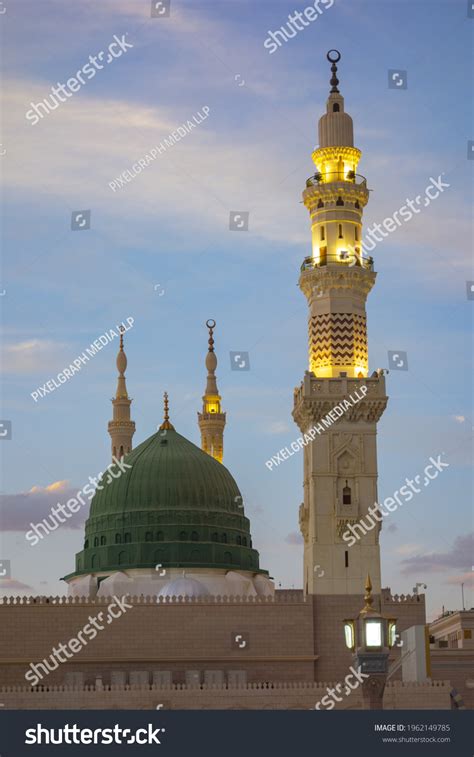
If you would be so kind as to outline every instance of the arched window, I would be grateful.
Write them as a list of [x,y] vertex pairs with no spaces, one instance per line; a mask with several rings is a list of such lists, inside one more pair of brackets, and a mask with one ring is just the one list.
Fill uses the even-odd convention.
[[227,543],[227,534],[225,533],[223,533],[221,537],[221,541],[224,543]]
[[162,541],[164,540],[164,536],[162,531],[158,531],[157,534],[157,541]]
[[348,483],[346,479],[346,484],[343,489],[343,504],[351,504],[351,489],[348,485]]
[[349,566],[349,554],[347,550],[345,552],[345,567],[348,568]]
[[152,532],[148,531],[145,535],[145,541],[147,542],[151,542],[152,540]]
[[120,447],[120,453],[119,451],[120,457],[121,459],[124,455],[124,449],[122,445]]
[[340,224],[338,225],[339,231],[339,238],[342,239],[343,237],[342,224]]
[[243,537],[242,540],[242,544],[245,548],[247,545],[247,541],[246,537]]
[[124,542],[127,543],[131,543],[131,534],[129,533],[125,533],[124,538]]
[[236,543],[241,546],[242,540],[240,535],[237,535],[236,539]]
[[359,201],[357,199],[354,205],[355,208],[359,209],[360,207]]
[[334,103],[333,106],[333,112],[338,112],[340,111],[340,107],[339,103]]
[[187,533],[185,531],[181,531],[179,535],[180,540],[182,541],[186,541],[187,539]]
[[358,233],[358,229],[356,225],[354,228],[355,236],[355,241],[358,241],[359,239]]
[[84,549],[88,549],[89,545],[89,541],[87,538],[84,543]]
[[100,537],[100,542],[101,546],[107,545],[106,544],[106,538],[104,535]]
[[344,204],[344,200],[343,202],[342,197],[339,196],[336,202],[337,207],[338,206],[343,206]]
[[191,540],[193,541],[197,541],[199,540],[198,533],[194,531],[193,531],[191,535]]
[[97,547],[99,545],[99,541],[98,537],[95,537],[94,540],[94,547]]
[[122,543],[122,539],[121,534],[118,534],[118,532],[115,536],[115,543],[118,544]]
[[216,532],[214,532],[211,537],[212,541],[217,542],[218,542],[218,533]]
[[325,240],[325,230],[324,226],[321,226],[320,229],[320,240],[323,241]]
[[324,207],[324,203],[320,198],[317,205],[318,208],[320,208]]

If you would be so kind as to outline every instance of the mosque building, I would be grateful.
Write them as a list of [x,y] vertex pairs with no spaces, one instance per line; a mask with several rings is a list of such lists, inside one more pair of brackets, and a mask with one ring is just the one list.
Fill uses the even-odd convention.
[[[412,630],[424,649],[392,645],[383,707],[395,709],[446,709],[464,702],[474,704],[466,670],[474,655],[474,613],[465,613],[437,624],[428,640],[424,595],[400,596],[382,587],[379,537],[381,522],[349,545],[343,535],[358,524],[378,498],[377,425],[387,405],[384,370],[369,371],[366,300],[376,280],[374,261],[362,248],[362,217],[370,195],[366,179],[357,173],[361,152],[354,144],[353,123],[340,92],[337,71],[338,51],[330,51],[331,77],[326,109],[319,121],[319,145],[312,155],[316,172],[307,180],[302,199],[310,215],[312,245],[299,273],[299,285],[308,303],[308,366],[293,396],[293,418],[303,436],[320,426],[333,408],[358,391],[362,398],[303,448],[303,501],[298,512],[304,543],[301,590],[276,590],[267,566],[262,567],[238,484],[224,463],[224,429],[228,422],[216,381],[215,321],[208,320],[207,378],[199,420],[200,448],[175,430],[166,393],[163,421],[156,432],[134,447],[135,427],[126,382],[127,361],[122,333],[117,361],[118,379],[109,429],[112,456],[129,465],[122,475],[98,488],[92,500],[81,552],[77,553],[74,570],[65,576],[68,597],[17,597],[0,601],[0,624],[9,643],[0,660],[1,696],[6,708],[36,708],[313,709],[332,682],[342,682],[354,660],[344,635],[344,624],[366,612],[396,620],[399,635]],[[75,636],[114,597],[126,597],[130,608],[63,664],[55,668],[48,662],[52,647]],[[336,706],[346,710],[364,707],[360,689],[340,699]],[[30,668],[38,678],[36,685],[25,685],[25,671]],[[443,645],[447,636],[463,642],[454,649]],[[405,663],[412,651],[419,667]],[[24,627],[38,630],[25,638]]]

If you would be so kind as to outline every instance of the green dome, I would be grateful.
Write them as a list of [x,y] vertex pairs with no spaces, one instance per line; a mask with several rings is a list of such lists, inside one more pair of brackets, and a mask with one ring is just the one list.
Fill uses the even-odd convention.
[[154,568],[158,563],[164,567],[241,569],[260,573],[258,552],[252,548],[249,520],[244,515],[242,498],[234,478],[224,466],[173,429],[158,432],[142,443],[123,459],[131,467],[107,483],[110,476],[107,472],[99,482],[103,489],[98,489],[92,499],[89,517],[86,523],[84,549],[76,555],[76,575],[99,571],[110,572],[135,568]]

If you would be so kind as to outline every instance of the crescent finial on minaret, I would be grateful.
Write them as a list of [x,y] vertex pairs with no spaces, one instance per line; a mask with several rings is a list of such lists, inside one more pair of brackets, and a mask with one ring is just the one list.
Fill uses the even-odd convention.
[[337,77],[337,63],[341,57],[340,51],[333,49],[328,51],[327,56],[328,61],[332,63],[331,68],[332,76],[330,81],[331,87],[330,93],[339,93],[338,85],[340,80]]

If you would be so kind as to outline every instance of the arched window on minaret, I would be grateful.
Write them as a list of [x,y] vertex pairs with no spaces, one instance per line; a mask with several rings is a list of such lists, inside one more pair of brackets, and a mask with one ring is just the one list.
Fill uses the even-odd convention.
[[338,112],[340,111],[340,107],[339,103],[334,103],[333,106],[333,112]]
[[324,226],[321,226],[320,229],[320,240],[323,241],[325,240],[325,230]]
[[342,240],[343,236],[342,224],[339,224],[338,226],[339,232],[338,236],[340,240],[341,238]]
[[342,198],[342,197],[339,196],[336,202],[336,206],[344,206],[344,202]]
[[100,542],[101,546],[107,545],[106,544],[106,538],[103,534],[100,538]]
[[117,533],[115,537],[115,543],[118,544],[122,543],[122,539],[121,534]]
[[120,447],[120,453],[119,451],[120,459],[123,458],[124,454],[124,449],[122,444]]
[[352,504],[351,503],[351,489],[348,485],[348,481],[346,479],[346,484],[343,489],[343,504],[348,505]]

